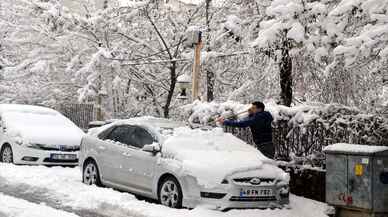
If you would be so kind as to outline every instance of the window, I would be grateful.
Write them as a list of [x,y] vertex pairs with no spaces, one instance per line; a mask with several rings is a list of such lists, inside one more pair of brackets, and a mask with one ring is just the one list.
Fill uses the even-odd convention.
[[151,144],[155,141],[153,137],[144,129],[139,127],[137,127],[135,131],[134,141],[135,140],[134,146],[139,147],[137,148],[142,148],[145,146],[143,145]]
[[98,135],[97,137],[102,140],[108,139],[109,134],[117,127],[114,126],[112,127],[111,127],[98,134]]
[[136,128],[132,126],[119,126],[114,129],[113,130],[106,139],[108,139],[114,141],[119,142],[123,144],[134,146],[135,142],[135,135],[134,133]]
[[[136,147],[141,149],[142,148],[147,144],[151,144],[154,142],[154,138],[144,129],[140,127],[134,126],[124,125],[126,126],[120,126],[109,129],[104,132],[100,134],[105,139],[114,141],[131,146]],[[103,135],[105,134],[106,136]]]

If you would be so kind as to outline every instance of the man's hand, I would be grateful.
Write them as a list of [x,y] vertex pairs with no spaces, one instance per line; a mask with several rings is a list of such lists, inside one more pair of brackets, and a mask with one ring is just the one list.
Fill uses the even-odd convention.
[[222,126],[224,124],[225,118],[224,117],[220,117],[216,119],[216,122],[220,123]]

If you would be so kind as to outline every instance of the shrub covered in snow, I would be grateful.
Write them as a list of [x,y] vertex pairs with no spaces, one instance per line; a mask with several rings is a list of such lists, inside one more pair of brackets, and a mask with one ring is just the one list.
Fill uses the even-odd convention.
[[[298,161],[306,161],[313,162],[317,156],[321,156],[322,147],[338,142],[355,143],[369,145],[388,145],[388,119],[375,114],[364,114],[358,109],[336,104],[319,104],[301,105],[290,107],[279,105],[272,101],[266,103],[266,109],[274,116],[274,136],[273,140],[277,149],[277,157],[288,160],[295,159],[299,159]],[[236,118],[236,115],[247,109],[251,105],[246,105],[231,101],[220,103],[211,102],[211,103],[197,101],[193,103],[182,107],[191,125],[214,125],[214,119],[220,116]],[[238,115],[242,118],[245,115]],[[298,157],[304,157],[302,160]]]

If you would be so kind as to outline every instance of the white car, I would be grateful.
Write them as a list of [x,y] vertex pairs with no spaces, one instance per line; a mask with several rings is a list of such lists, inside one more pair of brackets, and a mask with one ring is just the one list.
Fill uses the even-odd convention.
[[55,165],[74,166],[78,165],[78,156],[81,140],[84,135],[83,131],[79,128],[71,121],[55,110],[43,107],[27,105],[7,104],[0,104],[0,162],[19,164],[42,165]]
[[117,121],[102,127],[91,130],[82,141],[80,155],[80,165],[83,175],[83,182],[90,185],[106,186],[133,193],[141,196],[159,200],[161,204],[175,208],[185,207],[193,208],[200,204],[212,205],[215,209],[242,208],[263,208],[282,207],[289,203],[289,175],[275,165],[274,161],[265,157],[258,150],[239,139],[228,133],[224,133],[221,128],[207,131],[199,129],[193,130],[178,123],[166,120],[148,117]]

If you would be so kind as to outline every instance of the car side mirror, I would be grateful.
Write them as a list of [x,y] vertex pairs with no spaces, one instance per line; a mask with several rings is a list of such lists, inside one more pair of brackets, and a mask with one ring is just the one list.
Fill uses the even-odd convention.
[[150,144],[144,145],[142,149],[143,151],[151,153],[155,155],[157,153],[161,151],[160,145],[156,143],[152,144]]

